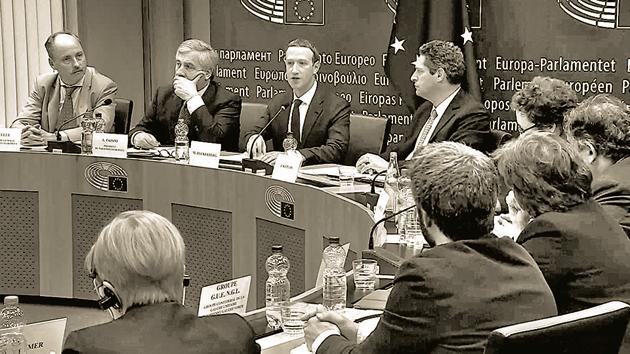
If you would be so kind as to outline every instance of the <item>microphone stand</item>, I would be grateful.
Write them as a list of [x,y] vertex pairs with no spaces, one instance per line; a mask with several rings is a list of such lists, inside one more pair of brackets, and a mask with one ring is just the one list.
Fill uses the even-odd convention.
[[262,137],[262,134],[279,115],[282,112],[287,109],[287,104],[281,106],[279,110],[276,113],[267,123],[260,131],[252,142],[249,154],[249,158],[242,158],[242,171],[258,174],[259,171],[264,171],[266,176],[272,174],[273,170],[273,166],[260,160],[253,158],[253,149],[255,144],[258,139]]
[[374,248],[374,233],[377,227],[382,223],[392,218],[416,207],[416,204],[414,204],[388,216],[381,219],[374,224],[370,231],[369,239],[368,244],[368,249],[373,250]]
[[87,115],[93,114],[95,110],[101,107],[110,105],[113,101],[108,98],[102,104],[95,107],[70,119],[63,121],[59,128],[55,130],[56,141],[48,141],[46,150],[50,152],[56,150],[60,150],[64,153],[81,153],[81,148],[75,144],[71,141],[61,141],[61,129],[68,124],[74,121],[78,118],[83,117]]

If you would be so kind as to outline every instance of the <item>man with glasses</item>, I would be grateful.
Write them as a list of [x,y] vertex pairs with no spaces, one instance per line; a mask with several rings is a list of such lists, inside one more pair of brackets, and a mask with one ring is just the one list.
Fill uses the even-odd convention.
[[218,53],[209,44],[197,39],[190,39],[181,43],[177,50],[175,60],[175,74],[172,85],[158,88],[151,105],[145,116],[130,133],[130,143],[137,148],[149,149],[162,145],[174,145],[175,135],[174,128],[180,118],[187,124],[189,129],[188,136],[189,140],[217,143],[222,144],[222,150],[231,151],[238,151],[239,122],[241,107],[241,98],[221,87],[213,80],[218,62]]
[[[241,142],[241,148],[259,157],[264,162],[273,164],[283,148],[283,142],[289,132],[297,142],[297,151],[303,158],[304,164],[333,163],[340,163],[346,154],[349,138],[349,126],[350,104],[345,100],[337,96],[331,88],[317,82],[316,77],[321,65],[319,53],[311,43],[304,39],[295,39],[289,43],[285,54],[286,78],[292,91],[276,95],[269,104],[265,114],[244,136]],[[266,152],[265,140],[272,139],[274,151]],[[260,137],[260,132],[275,115],[275,119]]]

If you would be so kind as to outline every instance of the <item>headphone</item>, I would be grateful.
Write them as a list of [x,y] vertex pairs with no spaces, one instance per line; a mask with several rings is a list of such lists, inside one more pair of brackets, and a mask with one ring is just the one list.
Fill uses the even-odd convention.
[[114,286],[107,280],[103,280],[100,285],[96,284],[96,280],[94,279],[95,288],[99,298],[98,301],[98,306],[103,310],[108,310],[111,308],[118,310],[122,309],[122,302],[116,291]]

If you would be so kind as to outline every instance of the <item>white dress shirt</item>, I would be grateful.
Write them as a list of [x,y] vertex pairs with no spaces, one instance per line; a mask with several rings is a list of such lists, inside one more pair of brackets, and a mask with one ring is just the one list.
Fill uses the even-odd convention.
[[[293,97],[293,101],[296,99],[300,99],[302,102],[298,109],[299,109],[300,118],[300,135],[299,139],[302,139],[303,128],[305,117],[311,102],[314,96],[317,86],[317,82],[315,81],[312,87],[305,93],[301,97],[297,97],[294,92]],[[290,129],[293,117],[291,116],[293,111],[293,105],[294,103],[292,102],[290,111],[289,116],[290,114],[288,125]]]

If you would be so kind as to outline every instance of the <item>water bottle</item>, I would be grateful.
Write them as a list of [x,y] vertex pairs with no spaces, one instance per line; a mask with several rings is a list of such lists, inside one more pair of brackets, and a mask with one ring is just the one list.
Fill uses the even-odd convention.
[[347,288],[345,272],[343,267],[345,262],[345,252],[340,245],[338,237],[329,237],[329,244],[323,251],[324,270],[323,275],[323,306],[328,310],[340,310],[346,308],[346,296]]
[[386,176],[384,186],[384,190],[389,196],[388,202],[386,208],[386,212],[394,213],[398,211],[398,195],[399,189],[398,184],[398,180],[400,176],[400,173],[398,165],[397,152],[391,152],[390,157],[389,164],[386,172]]
[[18,296],[6,296],[4,299],[4,306],[0,312],[0,330],[2,330],[0,337],[0,353],[7,354],[25,354],[27,351],[27,342],[23,332],[23,326],[26,324],[23,312],[18,305]]
[[280,245],[274,245],[272,248],[272,255],[267,258],[265,266],[268,276],[265,287],[266,303],[266,316],[269,327],[276,329],[280,328],[281,324],[281,304],[290,300],[290,283],[287,277],[287,274],[290,266],[288,258],[282,254],[283,247]]
[[102,113],[99,112],[95,114],[95,125],[94,132],[97,133],[104,133],[105,120],[104,119],[102,116]]
[[81,153],[85,155],[92,155],[93,135],[94,130],[95,132],[96,121],[90,114],[86,114],[83,118],[81,122],[82,131],[81,136]]
[[295,151],[297,148],[297,141],[294,137],[292,132],[288,132],[286,137],[283,141],[282,145],[285,152],[286,154],[290,151]]
[[181,162],[186,163],[189,159],[189,146],[188,131],[188,127],[183,118],[179,118],[177,123],[175,127],[175,160]]
[[[398,193],[397,206],[398,210],[402,210],[414,204],[415,204],[412,191],[411,183],[411,179],[406,175],[401,175],[398,181]],[[415,210],[411,209],[401,214],[396,217],[396,223],[400,239],[399,244],[407,244],[406,236],[406,232],[405,225],[407,220],[414,217]]]

